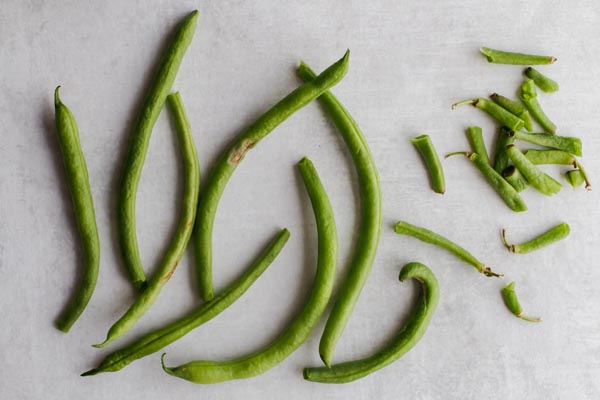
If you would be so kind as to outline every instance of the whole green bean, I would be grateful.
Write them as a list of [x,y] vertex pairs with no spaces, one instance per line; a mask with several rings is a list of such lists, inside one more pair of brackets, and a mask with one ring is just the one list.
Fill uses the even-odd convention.
[[508,182],[487,163],[481,159],[477,153],[467,152],[457,152],[446,155],[446,158],[455,155],[463,155],[467,157],[483,175],[490,184],[502,198],[505,203],[512,210],[516,212],[522,212],[527,210],[527,206],[518,193]]
[[283,248],[289,238],[290,234],[287,229],[283,229],[270,242],[247,270],[243,274],[224,289],[211,301],[202,304],[186,315],[167,325],[146,334],[129,345],[107,355],[98,367],[83,373],[82,376],[89,376],[101,373],[118,371],[134,361],[158,351],[182,337],[197,327],[217,316],[231,305],[245,293],[248,289],[262,274],[275,259]]
[[531,132],[533,129],[532,121],[528,111],[524,106],[519,103],[496,93],[494,93],[489,96],[494,102],[500,106],[524,121],[524,126],[527,131]]
[[428,135],[422,135],[409,140],[416,147],[422,158],[426,166],[430,179],[432,188],[436,193],[443,194],[445,193],[445,182],[443,170],[441,163],[430,138]]
[[476,268],[478,271],[486,276],[503,277],[503,275],[493,272],[490,267],[487,266],[476,258],[466,250],[460,246],[440,235],[427,229],[415,226],[405,221],[399,221],[395,227],[395,233],[411,236],[424,242],[432,244],[447,250],[452,253],[457,257]]
[[496,142],[495,147],[494,170],[500,175],[509,165],[510,160],[506,151],[506,147],[515,141],[514,134],[511,133],[512,131],[505,127],[501,127]]
[[575,188],[582,185],[585,181],[583,175],[580,170],[576,169],[572,170],[570,170],[565,173],[565,177],[568,183],[574,188]]
[[545,92],[555,92],[559,90],[559,86],[558,83],[544,75],[532,67],[525,68],[525,74],[528,78],[532,79],[537,86]]
[[532,65],[551,64],[557,61],[557,58],[551,56],[537,55],[531,55],[527,54],[503,51],[482,47],[480,50],[490,63],[508,64],[519,65]]
[[162,288],[171,277],[184,253],[191,235],[195,219],[200,181],[200,174],[198,160],[189,122],[186,115],[179,92],[167,96],[168,101],[177,132],[185,168],[184,193],[182,204],[182,209],[177,228],[165,253],[155,273],[151,278],[146,288],[118,321],[114,323],[108,332],[106,340],[102,343],[93,346],[99,348],[105,346],[127,333],[152,305],[158,296]]
[[153,127],[163,107],[167,96],[170,91],[183,57],[193,37],[199,11],[193,11],[181,22],[164,54],[159,67],[140,110],[132,134],[132,140],[127,159],[123,168],[118,204],[118,229],[120,246],[127,271],[134,286],[139,289],[144,289],[146,285],[146,278],[142,266],[137,242],[136,227],[136,213],[135,209],[137,190]]
[[[339,289],[320,341],[319,353],[321,358],[326,365],[330,365],[335,347],[344,330],[371,270],[378,246],[382,222],[381,201],[381,192],[377,170],[368,146],[358,125],[346,109],[330,91],[326,91],[318,99],[334,123],[347,146],[356,170],[358,182],[358,190],[361,204],[360,219],[360,224],[348,272]],[[303,61],[297,70],[299,76],[306,82],[313,79],[317,76]]]
[[217,208],[222,194],[229,180],[236,168],[243,159],[246,153],[292,114],[319,96],[342,79],[348,69],[349,51],[347,51],[343,57],[324,71],[315,79],[302,85],[286,96],[255,121],[243,134],[239,135],[225,152],[218,159],[211,172],[206,186],[200,196],[198,204],[197,221],[195,225],[195,235],[196,263],[200,294],[204,300],[208,301],[213,298],[212,277],[212,230]]
[[507,148],[508,155],[515,165],[516,167],[532,186],[545,195],[552,195],[557,193],[561,190],[562,186],[561,184],[548,175],[539,170],[535,165],[531,163],[515,145],[509,145]]
[[484,111],[501,123],[502,125],[514,130],[521,130],[524,126],[524,121],[497,104],[489,100],[482,98],[478,98],[476,99],[465,100],[453,104],[450,108],[454,109],[461,105],[469,104]]
[[510,132],[506,134],[514,137],[514,139],[523,141],[555,149],[566,151],[577,156],[582,156],[582,148],[581,139],[574,137],[560,136],[543,133]]
[[93,202],[86,163],[80,144],[78,128],[73,114],[61,100],[59,94],[60,85],[55,89],[55,115],[58,140],[63,159],[67,181],[74,210],[75,219],[81,242],[82,252],[82,279],[76,292],[66,309],[61,314],[56,323],[57,328],[64,332],[68,332],[87,306],[95,288],[98,276],[100,253],[100,247]]
[[489,164],[490,162],[483,137],[482,130],[480,127],[474,126],[469,126],[466,131],[466,134],[473,152],[478,154],[480,158],[484,161]]
[[174,376],[197,383],[215,383],[227,380],[247,378],[258,375],[270,369],[285,359],[299,347],[309,336],[327,306],[333,288],[337,261],[337,235],[333,212],[326,193],[310,160],[304,158],[298,164],[301,174],[312,204],[317,226],[318,238],[318,253],[317,270],[310,294],[303,308],[293,321],[275,341],[264,349],[229,361],[193,361],[177,367],[167,368],[164,364],[164,353],[162,361],[164,371]]
[[506,305],[509,310],[516,316],[524,320],[531,322],[541,322],[541,318],[537,318],[529,317],[523,315],[523,311],[515,291],[514,289],[515,283],[514,281],[502,289],[502,295]]
[[334,365],[330,368],[325,367],[304,369],[304,378],[311,381],[327,383],[344,383],[353,381],[366,376],[398,360],[418,343],[425,333],[436,309],[439,299],[439,288],[437,280],[432,271],[424,265],[416,262],[412,262],[404,266],[400,272],[399,279],[402,283],[408,279],[415,279],[419,281],[421,288],[421,293],[416,306],[410,315],[406,324],[396,335],[391,342],[372,355],[361,359]]
[[531,163],[535,165],[550,164],[570,165],[574,165],[577,161],[575,157],[568,152],[560,150],[543,150],[529,149],[523,152],[523,153]]
[[556,242],[567,237],[570,232],[570,226],[566,223],[561,223],[545,232],[526,242],[519,244],[509,244],[506,239],[506,230],[502,229],[502,240],[508,250],[513,253],[525,254],[539,249]]
[[[536,120],[545,131],[551,134],[555,134],[556,130],[556,126],[545,113],[537,100],[537,94],[534,83],[532,79],[527,79],[522,85],[520,89],[519,96],[527,108],[532,118]],[[512,130],[518,130],[517,128]]]
[[517,168],[513,164],[505,169],[502,173],[503,178],[519,193],[526,189],[529,185],[526,179],[522,175]]

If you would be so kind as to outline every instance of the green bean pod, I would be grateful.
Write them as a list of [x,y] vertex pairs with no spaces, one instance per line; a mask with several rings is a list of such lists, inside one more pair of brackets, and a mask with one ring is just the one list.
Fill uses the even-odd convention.
[[[321,358],[326,365],[330,365],[337,342],[342,335],[363,287],[370,273],[377,250],[380,236],[382,222],[381,201],[381,192],[377,170],[366,141],[358,125],[346,109],[329,90],[317,98],[336,126],[348,149],[356,170],[361,207],[360,216],[360,224],[348,272],[340,287],[320,341],[319,351]],[[314,79],[316,75],[303,61],[297,70],[299,76],[306,82]]]
[[480,51],[490,63],[508,64],[517,65],[536,65],[551,64],[557,61],[557,58],[551,56],[539,55],[534,55],[497,50],[484,47],[480,47]]
[[519,193],[526,189],[529,184],[519,171],[513,164],[505,169],[502,173],[502,177]]
[[490,97],[494,102],[500,106],[524,121],[524,127],[527,131],[531,132],[533,129],[532,121],[528,111],[524,106],[519,103],[497,93],[493,93]]
[[577,156],[582,156],[582,144],[580,139],[575,137],[560,136],[543,133],[510,132],[508,135],[513,135],[515,140],[525,141],[554,149],[565,151]]
[[432,188],[436,193],[443,194],[445,193],[445,182],[443,168],[436,151],[430,138],[428,135],[422,135],[409,140],[416,147],[422,158],[426,166],[430,179]]
[[183,57],[194,35],[198,15],[198,11],[194,11],[185,18],[178,27],[173,38],[168,46],[138,115],[137,120],[132,132],[132,140],[127,158],[123,168],[120,191],[118,201],[118,223],[119,241],[124,262],[132,283],[137,289],[144,289],[146,285],[146,278],[141,262],[138,246],[136,231],[136,198],[138,186],[153,127],[162,109],[176,76]]
[[575,157],[568,152],[560,150],[545,150],[529,149],[523,152],[523,153],[532,164],[537,165],[549,164],[570,165],[574,165],[577,161]]
[[580,170],[576,169],[572,170],[570,170],[565,173],[565,178],[570,185],[574,188],[575,188],[584,184],[585,180],[583,175]]
[[94,345],[97,349],[105,346],[127,333],[155,302],[162,288],[171,277],[184,253],[191,235],[195,219],[200,182],[200,174],[197,154],[188,120],[179,93],[168,95],[168,101],[177,132],[183,158],[185,175],[184,184],[184,194],[182,204],[182,210],[176,230],[166,251],[155,273],[150,279],[146,288],[118,321],[114,323],[108,332],[106,340],[102,343]]
[[525,68],[525,74],[528,78],[532,79],[539,88],[545,92],[555,92],[559,90],[559,86],[558,83],[544,75],[532,67]]
[[99,366],[82,374],[82,376],[91,376],[101,373],[118,371],[136,360],[156,352],[179,339],[194,329],[214,318],[230,306],[245,293],[275,259],[288,241],[290,234],[287,229],[282,229],[270,242],[247,270],[238,278],[221,291],[213,300],[202,304],[188,314],[165,326],[150,332],[139,338],[129,345],[107,355],[102,361]]
[[487,266],[476,258],[469,252],[460,246],[440,235],[427,229],[415,226],[405,221],[399,221],[395,227],[395,232],[398,234],[408,235],[424,242],[429,243],[442,248],[450,252],[460,259],[476,268],[478,271],[486,276],[503,277],[503,275],[497,274],[494,272]]
[[469,104],[484,111],[505,126],[513,130],[521,130],[524,126],[524,121],[497,104],[489,100],[482,98],[475,99],[465,100],[453,104],[450,108],[454,109],[460,105]]
[[523,315],[523,310],[521,306],[515,291],[514,289],[515,283],[514,281],[502,289],[502,295],[505,303],[508,309],[516,316],[524,320],[531,322],[541,322],[541,318],[537,318],[529,317]]
[[469,126],[466,131],[466,134],[472,150],[475,154],[476,152],[482,160],[489,164],[490,162],[488,154],[486,149],[485,142],[483,137],[482,128],[475,126]]
[[212,231],[215,217],[220,198],[231,176],[248,151],[255,146],[265,137],[297,110],[303,107],[319,96],[342,79],[348,69],[349,51],[347,51],[343,57],[324,71],[315,79],[300,86],[281,100],[255,121],[245,132],[238,136],[230,146],[218,159],[211,172],[206,186],[199,199],[194,239],[195,243],[196,263],[200,294],[205,301],[213,299],[212,274]]
[[398,278],[402,282],[408,279],[415,279],[420,282],[421,292],[418,302],[410,315],[406,324],[396,335],[391,342],[372,355],[364,358],[335,365],[330,368],[325,367],[315,368],[305,368],[303,374],[306,380],[325,383],[347,383],[364,377],[396,361],[413,348],[424,335],[435,312],[439,299],[439,288],[437,280],[432,271],[424,265],[416,262],[412,262],[403,267]]
[[502,240],[508,250],[513,253],[523,254],[531,252],[539,249],[566,238],[570,232],[570,226],[566,223],[561,223],[545,232],[526,242],[519,244],[509,244],[506,239],[506,232],[504,228],[502,231]]
[[506,151],[506,147],[514,142],[514,133],[506,127],[501,127],[500,131],[495,144],[495,148],[494,169],[500,175],[509,165],[510,160]]
[[318,238],[318,253],[317,270],[310,294],[302,310],[278,338],[266,348],[230,361],[193,361],[177,367],[169,368],[165,366],[163,353],[162,363],[164,371],[174,376],[197,383],[215,383],[228,380],[248,378],[264,373],[285,359],[299,347],[309,336],[327,306],[333,289],[337,259],[337,233],[332,209],[328,197],[310,160],[304,158],[299,162],[298,166],[312,204],[317,226]]
[[55,89],[55,113],[57,133],[59,145],[62,155],[68,185],[71,196],[75,219],[81,242],[82,254],[82,278],[78,289],[68,305],[56,321],[57,328],[65,333],[69,331],[72,326],[83,312],[90,300],[95,288],[99,271],[100,247],[93,201],[90,186],[87,167],[79,138],[79,133],[74,116],[60,98],[59,93],[60,85]]
[[[544,130],[545,131],[551,134],[555,134],[556,130],[556,126],[545,113],[537,100],[537,94],[534,83],[532,79],[527,79],[522,85],[520,89],[519,96],[527,108],[532,118],[537,121]],[[512,129],[516,131],[519,129]]]
[[535,165],[531,163],[523,153],[514,145],[509,145],[507,148],[508,155],[515,165],[516,167],[532,186],[545,195],[552,195],[557,193],[561,190],[562,185],[551,177],[538,169]]

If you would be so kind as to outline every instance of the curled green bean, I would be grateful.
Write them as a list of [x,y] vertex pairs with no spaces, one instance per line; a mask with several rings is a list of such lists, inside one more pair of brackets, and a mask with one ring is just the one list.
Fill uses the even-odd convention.
[[471,265],[477,269],[477,271],[489,277],[503,277],[503,275],[493,272],[490,267],[487,266],[476,258],[469,252],[460,246],[440,235],[427,229],[415,226],[405,221],[399,221],[395,227],[395,232],[398,234],[402,234],[410,236],[427,243],[429,243],[442,248],[450,252],[460,259]]
[[544,150],[530,149],[523,152],[529,161],[535,165],[550,164],[570,165],[574,165],[577,161],[575,157],[568,152],[560,150]]
[[523,315],[523,311],[515,291],[514,289],[515,283],[514,281],[502,289],[502,295],[505,303],[508,309],[516,316],[524,320],[531,322],[541,322],[541,318],[528,317]]
[[222,194],[231,176],[248,151],[255,146],[293,113],[318,97],[342,79],[348,69],[349,51],[347,51],[343,57],[328,68],[312,81],[305,83],[286,96],[256,120],[245,132],[238,136],[226,151],[218,159],[211,172],[206,186],[200,196],[198,204],[197,221],[195,225],[195,243],[196,263],[200,294],[204,300],[208,301],[213,298],[212,276],[212,231],[217,208]]
[[506,238],[506,230],[502,229],[502,240],[508,250],[513,253],[523,254],[531,252],[549,245],[565,238],[570,234],[570,226],[566,223],[561,223],[541,234],[521,244],[509,244]]
[[[527,79],[522,85],[520,89],[519,96],[527,108],[532,118],[537,121],[544,130],[545,131],[551,134],[555,134],[556,130],[556,126],[545,113],[541,107],[537,99],[537,94],[534,82],[532,79]],[[518,130],[517,128],[512,130]]]
[[469,126],[466,131],[466,134],[473,152],[478,154],[482,160],[489,164],[490,162],[483,137],[482,129],[477,126]]
[[297,349],[308,337],[326,308],[333,289],[337,259],[337,233],[333,213],[328,197],[310,160],[305,158],[299,162],[298,166],[312,204],[317,226],[318,238],[318,253],[317,270],[310,294],[303,308],[293,321],[275,341],[264,349],[229,361],[193,361],[177,367],[167,368],[164,363],[164,353],[162,360],[163,370],[171,375],[197,383],[215,383],[228,380],[247,378],[258,375],[270,369],[282,361]]
[[443,194],[445,193],[445,182],[443,168],[431,140],[429,136],[425,134],[409,140],[416,147],[422,158],[426,166],[430,179],[432,188],[436,193]]
[[87,167],[80,143],[77,125],[73,114],[61,100],[59,94],[60,85],[55,89],[55,109],[57,134],[74,211],[75,219],[81,242],[82,254],[82,279],[76,292],[66,309],[61,314],[56,323],[57,328],[65,333],[69,331],[72,326],[83,312],[90,300],[95,288],[98,275],[100,255],[100,247],[94,208]]
[[[360,224],[348,273],[342,282],[321,338],[319,348],[319,354],[324,363],[329,366],[338,340],[342,335],[363,287],[370,273],[378,246],[382,222],[381,201],[381,192],[377,170],[366,141],[358,125],[346,109],[330,91],[326,91],[317,99],[321,104],[334,123],[347,146],[357,173],[359,194],[361,203]],[[297,70],[299,76],[306,82],[313,79],[317,76],[303,61]]]
[[550,56],[525,54],[498,50],[482,47],[480,50],[490,63],[508,64],[517,65],[534,65],[551,64],[557,61],[557,58]]
[[524,121],[497,104],[489,100],[482,98],[478,98],[476,99],[465,100],[453,104],[450,108],[454,109],[461,105],[469,104],[484,111],[501,123],[502,125],[514,130],[521,130],[524,126]]
[[577,156],[582,156],[582,144],[580,138],[545,134],[547,133],[531,133],[517,132],[513,131],[507,133],[508,136],[512,136],[517,140],[523,141],[555,149],[566,151]]
[[538,169],[535,165],[531,163],[523,153],[514,145],[509,145],[507,148],[508,155],[515,165],[516,167],[532,186],[545,195],[552,195],[557,193],[561,190],[562,185],[551,177]]
[[532,67],[528,67],[525,71],[525,75],[529,78],[533,80],[536,85],[545,92],[555,92],[559,90],[559,86],[558,83],[544,75]]
[[524,121],[524,127],[527,131],[531,132],[533,129],[532,121],[528,111],[524,106],[519,103],[496,93],[494,93],[489,96],[494,102],[500,106]]
[[184,253],[191,235],[195,219],[200,181],[200,174],[198,160],[189,122],[186,115],[179,93],[175,93],[168,96],[168,103],[173,116],[183,157],[185,175],[184,184],[184,194],[182,204],[182,210],[176,230],[166,251],[155,273],[150,279],[146,288],[124,314],[109,329],[106,340],[102,343],[93,346],[99,348],[105,346],[127,333],[152,305],[157,298],[162,288],[171,277]]
[[526,179],[522,175],[517,168],[513,164],[505,169],[502,173],[502,175],[509,184],[519,193],[526,189],[529,185]]
[[513,133],[509,129],[505,127],[501,127],[499,134],[496,141],[495,147],[494,170],[500,175],[509,165],[510,160],[506,151],[506,147],[514,142],[515,138]]
[[406,324],[396,335],[391,342],[372,355],[361,359],[334,365],[329,368],[325,367],[315,368],[305,368],[303,374],[305,379],[312,381],[326,383],[346,383],[362,378],[398,360],[418,343],[425,333],[436,309],[439,299],[439,288],[437,280],[431,270],[423,264],[412,262],[403,267],[398,278],[402,282],[408,279],[416,279],[420,283],[421,293],[416,306],[410,315]]
[[213,300],[202,304],[186,315],[167,325],[146,334],[127,346],[108,354],[102,361],[99,366],[82,374],[82,376],[89,376],[101,373],[118,371],[134,361],[158,351],[177,340],[196,328],[220,314],[242,296],[275,259],[288,241],[290,234],[287,229],[283,229],[274,237],[252,264],[242,275],[217,294]]
[[146,285],[146,278],[142,266],[138,247],[136,231],[136,200],[137,190],[153,127],[162,109],[174,81],[181,62],[194,34],[198,15],[198,11],[194,11],[185,18],[178,27],[174,36],[164,54],[152,84],[149,89],[142,106],[132,133],[132,140],[127,158],[123,168],[118,204],[118,224],[119,240],[125,266],[135,287],[139,289],[144,289]]
[[527,206],[520,196],[518,192],[498,173],[487,163],[481,159],[477,153],[467,152],[456,152],[446,155],[446,158],[455,155],[463,155],[467,157],[483,175],[490,184],[502,198],[505,203],[512,210],[516,212],[522,212],[527,210]]

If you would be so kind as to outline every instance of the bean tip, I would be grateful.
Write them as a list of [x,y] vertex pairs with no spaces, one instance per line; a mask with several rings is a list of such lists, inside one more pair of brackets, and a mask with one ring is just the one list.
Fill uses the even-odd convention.
[[100,371],[96,368],[89,370],[79,375],[83,377],[87,376],[91,376],[95,375]]

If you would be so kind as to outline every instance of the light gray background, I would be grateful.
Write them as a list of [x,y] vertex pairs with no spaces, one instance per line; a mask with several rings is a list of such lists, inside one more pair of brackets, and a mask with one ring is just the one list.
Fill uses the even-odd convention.
[[[59,398],[179,398],[315,398],[596,399],[600,397],[600,292],[598,191],[600,187],[599,149],[600,8],[594,0],[571,4],[555,1],[502,2],[342,1],[245,2],[223,1],[52,2],[4,0],[0,9],[0,295],[2,363],[0,397],[8,399]],[[317,348],[323,321],[302,347],[275,369],[253,379],[200,387],[162,373],[157,353],[116,372],[83,379],[78,374],[97,365],[104,355],[143,333],[185,313],[199,303],[189,252],[151,310],[124,339],[106,350],[92,349],[135,297],[124,275],[116,241],[114,200],[122,158],[129,138],[128,129],[166,39],[179,19],[195,7],[201,11],[196,35],[185,57],[173,89],[180,90],[191,120],[204,176],[223,147],[261,113],[300,83],[293,70],[301,58],[320,71],[351,48],[350,71],[334,91],[361,125],[379,170],[383,195],[383,234],[374,268],[335,355],[336,362],[368,355],[393,335],[408,314],[417,286],[397,282],[398,269],[407,261],[420,260],[434,269],[441,286],[440,306],[422,342],[398,362],[358,382],[339,386],[304,382],[301,367],[320,364]],[[246,157],[225,191],[216,218],[214,236],[214,278],[217,291],[237,276],[277,230],[288,226],[293,236],[274,264],[238,302],[220,316],[167,348],[167,364],[175,365],[195,359],[226,359],[259,349],[277,336],[303,304],[314,273],[316,243],[314,218],[294,164],[305,154],[314,161],[334,206],[340,238],[340,276],[344,275],[355,235],[358,199],[354,171],[344,144],[317,104],[311,104],[288,120]],[[407,138],[429,132],[440,154],[468,148],[463,129],[470,124],[482,125],[491,150],[496,124],[484,114],[470,107],[450,111],[451,102],[497,92],[512,96],[522,79],[520,66],[489,65],[477,50],[482,45],[558,56],[557,64],[540,68],[562,84],[557,95],[540,94],[540,100],[562,134],[580,136],[584,142],[584,162],[598,189],[590,193],[566,187],[551,199],[528,189],[523,195],[530,211],[513,214],[467,161],[458,157],[444,161],[448,191],[443,197],[430,191],[424,169]],[[72,293],[78,266],[78,242],[54,129],[52,94],[56,85],[63,85],[62,96],[77,118],[90,175],[102,247],[101,268],[97,288],[88,308],[68,336],[53,328],[53,321]],[[176,138],[164,112],[153,132],[137,198],[138,235],[142,258],[148,272],[155,267],[175,226],[182,183]],[[400,218],[429,227],[459,242],[508,278],[501,280],[486,278],[439,249],[393,233],[392,224]],[[508,227],[511,240],[520,241],[561,221],[569,221],[573,232],[567,240],[531,255],[511,255],[501,246],[500,227]],[[508,314],[498,291],[514,279],[526,310],[545,319],[541,324],[528,324]],[[545,169],[558,177],[561,168]]]

